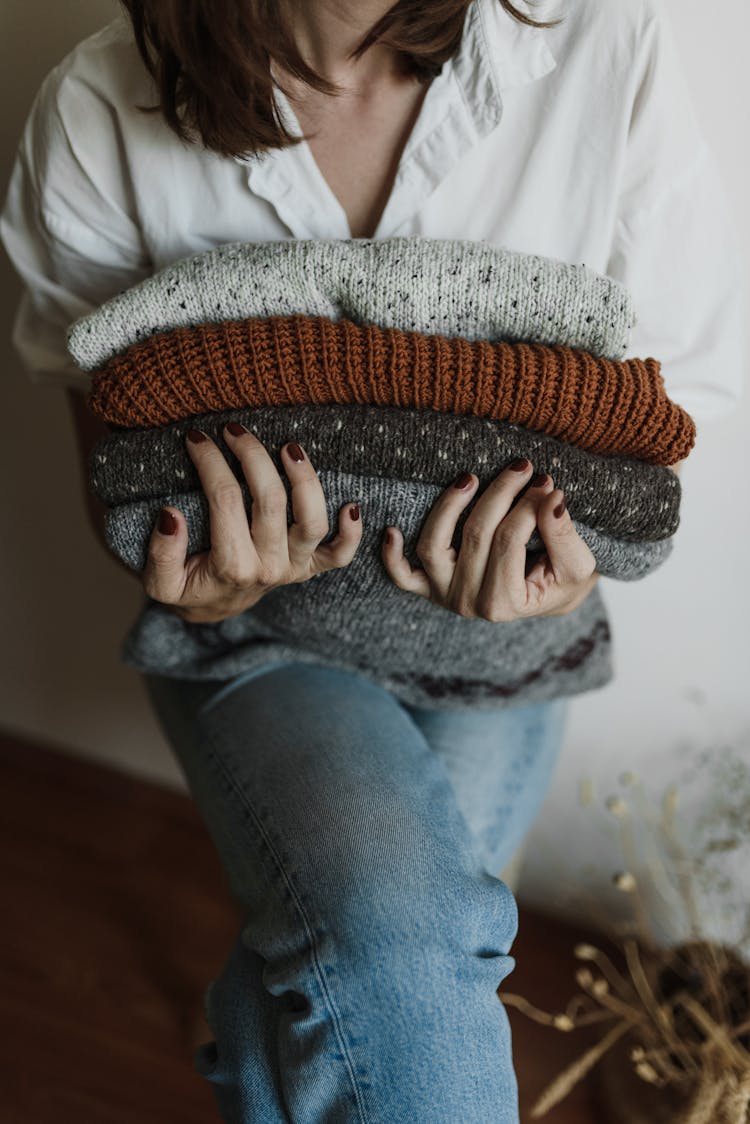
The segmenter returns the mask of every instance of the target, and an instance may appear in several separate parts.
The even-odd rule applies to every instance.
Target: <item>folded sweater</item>
[[[480,491],[516,458],[528,457],[537,473],[549,473],[564,494],[572,518],[592,529],[624,540],[653,541],[673,536],[679,524],[680,482],[673,470],[628,457],[600,456],[513,424],[472,416],[459,416],[435,410],[358,405],[306,405],[296,406],[264,406],[196,415],[160,429],[120,429],[101,438],[89,456],[89,485],[92,492],[109,505],[201,489],[200,479],[186,448],[185,436],[192,427],[203,431],[216,441],[238,479],[244,480],[242,468],[222,438],[223,426],[233,421],[242,423],[262,442],[280,475],[285,475],[279,448],[291,439],[300,442],[315,469],[337,469],[344,472],[408,478],[445,487],[463,470],[477,474]]]
[[[108,300],[95,311],[70,325],[67,347],[83,370],[94,371],[115,355],[155,332],[215,321],[302,313],[472,339],[505,339],[567,344],[610,358],[623,357],[636,319],[630,294],[620,282],[580,265],[473,241],[415,237],[374,240],[295,240],[255,243],[229,243],[180,260]]]
[[[362,540],[350,565],[321,573],[306,581],[278,587],[262,597],[252,608],[225,621],[202,625],[188,624],[159,603],[148,601],[125,641],[122,659],[137,670],[190,678],[223,678],[261,668],[277,660],[294,660],[358,670],[392,690],[396,696],[416,706],[501,706],[578,693],[604,684],[611,677],[610,636],[606,613],[597,587],[576,611],[562,616],[528,618],[502,623],[463,617],[393,583],[380,559],[383,525],[398,525],[405,534],[405,555],[414,566],[418,564],[414,549],[421,525],[441,490],[434,486],[390,479],[376,480],[338,472],[322,472],[331,538],[336,534],[339,507],[358,498],[363,517]],[[112,509],[108,529],[111,545],[122,554],[133,547],[132,530],[150,534],[159,501],[146,501],[141,505]],[[201,493],[169,497],[186,512],[192,535],[205,533],[205,501]],[[641,562],[651,569],[670,552],[671,539],[645,548]],[[453,545],[460,546],[460,530],[473,502],[459,518]],[[638,566],[634,544],[627,544],[622,555]],[[118,512],[133,519],[121,523]]]
[[[363,498],[363,538],[353,564],[268,593],[251,609],[219,623],[190,626],[164,605],[147,599],[122,648],[122,660],[139,670],[191,678],[223,679],[281,662],[309,662],[355,670],[371,677],[406,702],[429,707],[495,707],[532,702],[588,690],[608,682],[612,674],[609,625],[598,585],[573,613],[498,623],[462,617],[394,585],[381,562],[380,545],[384,523],[396,524],[409,534],[406,555],[416,565],[413,547],[421,523],[443,487],[414,480],[410,464],[403,464],[403,476],[387,475],[378,487],[385,498],[378,517],[375,490]],[[191,326],[208,328],[223,321],[291,314],[295,320],[326,317],[321,339],[339,318],[472,341],[525,341],[578,348],[612,360],[623,356],[635,317],[625,288],[585,268],[474,243],[395,238],[386,242],[235,244],[177,263],[115,298],[70,329],[70,351],[85,370],[95,370],[145,337]],[[333,535],[340,506],[351,499],[356,475],[332,463],[323,488]],[[413,401],[403,394],[360,404],[398,409],[430,409],[431,368],[426,364]],[[672,548],[667,537],[645,561],[631,554],[631,574],[649,572]],[[287,359],[280,350],[263,369],[274,384]],[[463,366],[453,364],[446,385],[461,389]],[[474,421],[497,424],[501,419],[468,410]],[[357,404],[329,396],[323,409]],[[205,526],[205,500],[196,495],[196,511]],[[190,402],[183,403],[182,416],[201,412]],[[460,528],[472,504],[458,521],[454,545],[460,546]],[[214,397],[204,412],[222,410]],[[258,408],[277,401],[258,395]],[[478,400],[484,399],[479,365]],[[305,405],[283,397],[279,405]],[[648,436],[648,413],[641,420]],[[357,582],[356,598],[347,586]],[[185,494],[172,496],[182,506]]]
[[[126,426],[160,426],[192,414],[258,405],[341,404],[354,403],[426,408],[462,415],[477,415],[522,425],[592,452],[632,456],[653,463],[672,464],[686,457],[695,442],[695,427],[689,415],[667,397],[659,363],[651,358],[614,361],[558,344],[471,341],[302,315],[229,321],[161,332],[115,356],[93,377],[89,406],[109,423]]]
[[[396,523],[395,512],[402,521],[400,526],[405,538],[405,547],[416,543],[424,518],[445,489],[436,485],[395,478],[346,473],[335,470],[319,470],[318,475],[325,496],[330,527],[336,524],[338,507],[353,500],[359,503],[363,525],[373,542],[380,542],[385,526]],[[198,490],[116,505],[105,516],[105,534],[110,549],[132,569],[141,570],[145,566],[148,543],[160,508],[167,505],[176,506],[184,513],[188,526],[188,555],[206,550],[211,546],[208,504],[204,491]],[[575,529],[591,550],[597,562],[597,570],[604,576],[627,581],[643,577],[661,564],[671,552],[672,539],[664,539],[654,542],[623,541],[602,533],[574,520]],[[380,575],[382,564],[379,553],[360,548],[356,556],[340,576],[355,604],[362,604],[362,593],[376,582],[382,592],[383,581],[391,582],[386,572]],[[454,545],[458,548],[463,524],[479,495],[479,490],[458,518]],[[252,512],[252,498],[246,484],[241,481],[240,486],[249,520]],[[536,531],[527,545],[530,552],[544,548],[541,538]],[[291,484],[284,478],[288,498],[287,522],[292,523]]]

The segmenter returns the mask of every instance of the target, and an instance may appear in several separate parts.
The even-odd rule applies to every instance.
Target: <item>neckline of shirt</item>
[[[499,125],[503,112],[502,91],[532,82],[550,72],[557,65],[541,29],[530,27],[510,17],[497,0],[474,0],[467,13],[460,48],[429,86],[413,129],[402,154],[392,189],[372,238],[394,236],[467,151]],[[257,157],[236,158],[238,163],[246,166],[250,190],[271,204],[294,238],[352,238],[345,211],[323,176],[305,140],[294,146],[271,150]],[[294,136],[302,133],[288,98],[279,89],[275,94],[280,116]]]

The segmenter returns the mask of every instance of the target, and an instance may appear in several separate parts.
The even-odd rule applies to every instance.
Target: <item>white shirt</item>
[[[697,124],[662,0],[571,0],[536,19],[564,14],[563,24],[553,29],[532,29],[511,18],[496,0],[473,0],[459,51],[430,85],[374,237],[411,234],[474,239],[587,265],[624,282],[633,294],[638,320],[627,355],[660,359],[668,393],[700,420],[725,413],[739,399],[744,353],[742,320],[744,287],[734,227],[714,160]],[[350,237],[347,219],[305,143],[249,160],[227,158],[179,141],[158,114],[145,115],[136,106],[156,103],[154,86],[139,58],[128,19],[123,15],[79,44],[46,78],[35,99],[22,137],[0,223],[0,236],[25,286],[12,337],[33,381],[88,388],[90,378],[74,366],[65,349],[65,327],[108,297],[181,257],[230,241]],[[296,124],[289,102],[280,95],[281,110]]]

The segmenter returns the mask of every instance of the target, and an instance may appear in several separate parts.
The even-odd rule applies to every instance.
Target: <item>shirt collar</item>
[[[474,0],[467,13],[460,48],[451,63],[461,88],[467,105],[481,137],[497,125],[502,117],[502,92],[531,82],[544,76],[556,67],[556,61],[549,47],[546,30],[526,25],[511,16],[502,6],[499,0]]]

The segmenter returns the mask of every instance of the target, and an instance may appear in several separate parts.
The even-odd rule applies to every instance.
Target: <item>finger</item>
[[[430,510],[422,525],[415,547],[415,551],[432,588],[442,596],[446,593],[452,580],[458,555],[452,544],[458,519],[475,494],[479,479],[473,474],[464,472],[441,494]],[[405,558],[401,564],[389,554],[398,567],[402,579],[406,573],[406,566],[411,573],[411,566]]]
[[[587,581],[596,568],[596,559],[588,546],[577,533],[567,508],[563,492],[555,489],[541,503],[538,510],[537,523],[548,554],[555,581],[558,586],[575,585]]]
[[[345,566],[351,562],[359,546],[362,535],[362,520],[359,505],[355,502],[343,505],[338,514],[338,533],[331,541],[317,546],[310,560],[311,571],[315,573]]]
[[[223,436],[230,450],[238,459],[252,499],[249,522],[239,485],[225,461],[226,470],[237,489],[233,491],[230,481],[222,469],[219,487],[225,501],[227,520],[237,535],[236,543],[241,545],[246,557],[252,558],[258,572],[263,570],[277,574],[287,572],[290,567],[287,510],[288,502],[285,485],[273,461],[261,441],[239,422],[232,422],[224,427]],[[245,531],[240,537],[238,527],[240,506],[243,514]],[[235,540],[231,539],[226,545],[235,548]]]
[[[527,489],[495,530],[478,601],[483,611],[487,611],[489,607],[505,601],[511,604],[516,611],[523,611],[537,604],[543,587],[539,586],[539,567],[528,568],[527,544],[537,526],[537,518],[539,507],[543,499],[554,490],[554,482],[548,474],[539,474],[531,480]]]
[[[525,522],[515,514],[520,501],[518,497],[527,484],[533,490],[545,481],[547,477],[530,478],[532,467],[529,461],[518,461],[496,477],[487,490],[490,496],[481,496],[461,531],[461,547],[450,593],[451,600],[459,612],[472,610],[485,616],[488,610],[487,605],[499,596],[500,601],[508,601],[507,576],[510,566],[523,575],[525,564],[525,546],[534,529],[535,520],[527,515]],[[500,575],[496,571],[499,562],[503,562],[504,570]],[[527,500],[521,511],[529,509]]]
[[[260,562],[251,538],[247,514],[239,483],[218,446],[206,434],[194,429],[187,432],[186,447],[198,473],[209,507],[210,550],[208,556],[209,567],[219,581],[225,580],[238,585],[250,580],[260,570]]]
[[[148,596],[164,604],[177,604],[183,596],[186,582],[186,558],[188,542],[187,524],[184,515],[175,507],[167,506],[160,511],[150,538],[146,563],[142,575],[143,586]]]
[[[514,462],[493,480],[478,499],[462,528],[460,549],[453,577],[452,590],[461,589],[461,597],[470,603],[475,604],[486,577],[490,556],[499,535],[501,552],[512,545],[510,536],[506,534],[505,522],[522,490],[526,487],[532,475],[533,467],[528,459],[523,458]],[[533,530],[533,524],[523,545]]]
[[[281,452],[284,465],[291,487],[293,521],[288,530],[288,551],[290,560],[296,572],[317,572],[347,564],[356,552],[362,533],[362,521],[358,504],[353,501],[339,512],[338,535],[326,546],[330,549],[316,553],[318,546],[330,532],[325,495],[317,473],[301,446],[293,441],[283,446]]]
[[[491,493],[491,499],[483,505],[484,495],[477,501],[474,510],[465,522],[461,535],[461,546],[457,554],[452,544],[459,516],[475,494],[479,479],[470,472],[461,473],[451,486],[447,488],[432,507],[422,527],[415,549],[433,588],[438,591],[441,598],[446,598],[460,566],[464,579],[471,564],[470,558],[481,555],[483,541],[487,533],[481,518],[482,511],[486,512],[493,502],[492,493],[498,491],[503,498],[500,509],[506,512],[527,480],[533,468],[527,458],[522,458],[504,471],[485,491]],[[476,508],[480,506],[480,520],[475,519]],[[478,581],[468,583],[471,589],[476,589]]]
[[[384,565],[392,581],[401,589],[419,594],[431,600],[432,590],[431,583],[425,570],[414,569],[403,553],[404,540],[400,529],[396,527],[386,527],[381,546],[381,554]],[[450,548],[455,558],[455,549]]]

